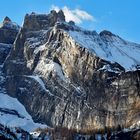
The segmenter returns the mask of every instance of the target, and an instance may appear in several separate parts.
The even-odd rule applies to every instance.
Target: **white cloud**
[[[96,19],[91,15],[85,11],[84,10],[76,9],[73,10],[68,8],[69,7],[65,6],[63,8],[57,7],[59,6],[52,5],[51,9],[56,10],[57,13],[60,9],[62,9],[65,15],[66,21],[68,22],[72,20],[73,21],[78,24],[79,24],[86,20],[87,21],[96,21]]]
[[[52,9],[55,10],[57,12],[61,9],[57,6],[53,5],[51,7],[51,11]]]

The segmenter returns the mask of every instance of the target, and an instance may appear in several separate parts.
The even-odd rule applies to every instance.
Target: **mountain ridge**
[[[55,126],[61,126],[80,130],[96,128],[97,129],[106,126],[111,127],[116,126],[119,124],[123,126],[130,126],[138,121],[139,121],[139,106],[140,76],[138,68],[135,68],[138,62],[139,66],[139,51],[140,45],[134,43],[130,43],[124,40],[108,31],[104,31],[98,34],[94,31],[87,31],[78,27],[72,22],[66,23],[62,11],[59,14],[53,11],[47,15],[39,15],[34,13],[26,15],[23,26],[19,31],[9,54],[4,62],[3,69],[6,81],[4,85],[8,95],[18,99],[21,102],[32,117],[35,122],[43,123],[52,127]],[[118,61],[122,62],[126,62],[130,60],[128,67],[118,63]],[[136,56],[132,57],[130,52],[135,52]],[[117,61],[118,55],[121,55],[121,59]],[[107,60],[107,55],[113,57],[108,59]],[[132,64],[136,64],[131,70]],[[126,52],[127,48],[131,49]]]

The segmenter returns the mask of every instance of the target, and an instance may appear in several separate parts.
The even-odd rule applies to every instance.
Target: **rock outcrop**
[[[4,64],[2,63],[4,62],[6,58],[9,53],[12,46],[11,44],[6,44],[0,43],[0,64]]]
[[[13,43],[20,28],[17,24],[13,22],[7,17],[5,17],[3,22],[0,26],[0,43],[10,44],[14,44]]]
[[[64,15],[62,11],[56,12],[51,10],[51,13],[47,15],[40,15],[33,13],[31,15],[27,14],[25,17],[24,24],[17,37],[11,51],[4,64],[4,71],[6,75],[6,88],[9,95],[16,98],[24,105],[26,109],[32,116],[34,121],[44,123],[50,126],[64,126],[64,127],[89,130],[99,128],[106,126],[110,127],[120,125],[128,126],[131,125],[139,120],[140,110],[140,72],[137,68],[140,64],[138,59],[130,54],[126,54],[125,50],[123,50],[125,47],[138,53],[140,52],[140,44],[130,43],[107,31],[105,31],[99,34],[94,31],[87,31],[78,27],[72,22],[66,24]],[[132,63],[125,64],[124,61],[120,61],[124,58]],[[120,59],[111,55],[118,53],[118,57],[123,56]],[[114,48],[115,52],[111,52]]]
[[[0,26],[0,64],[2,64],[6,58],[9,53],[13,43],[14,43],[15,39],[20,28],[19,26],[11,21],[9,17],[5,17],[1,25]]]
[[[57,14],[57,12],[53,10],[49,13],[51,14],[46,15],[46,14],[39,15],[35,13],[33,13],[30,15],[26,14],[23,27],[25,31],[26,30],[35,31],[43,30],[47,29],[46,30],[50,27],[52,27],[56,24],[55,23],[60,21],[61,22],[65,21],[65,17],[62,11],[60,10]]]

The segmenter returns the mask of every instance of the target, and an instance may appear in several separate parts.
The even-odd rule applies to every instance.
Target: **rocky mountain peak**
[[[41,30],[45,30],[49,28],[49,27],[53,27],[54,26],[56,22],[65,22],[65,17],[63,12],[61,9],[58,13],[54,10],[53,10],[48,14],[36,14],[34,13],[30,14],[26,14],[23,27],[24,29],[28,29],[28,31],[30,30],[34,31]]]
[[[10,18],[7,16],[6,16],[0,25],[0,43],[10,44],[14,44],[13,43],[15,40],[17,34],[20,28],[20,26],[14,22],[12,22]]]
[[[6,16],[0,26],[0,28],[5,29],[12,30],[16,30],[18,32],[20,28],[20,26],[14,22],[12,22],[12,20],[7,16]]]
[[[3,23],[12,22],[10,18],[7,16],[6,16],[3,21]]]
[[[99,34],[103,41],[104,40],[106,42],[117,42],[118,44],[122,44],[126,45],[127,43],[127,41],[122,38],[121,37],[117,35],[112,33],[112,32],[105,30],[103,30],[103,31],[99,33]]]
[[[62,10],[61,9],[58,13],[58,20],[63,21],[65,21],[65,16]]]
[[[4,74],[6,79],[4,84],[7,94],[17,99],[21,102],[32,117],[37,122],[46,124],[49,126],[60,126],[80,130],[88,130],[104,128],[104,126],[111,127],[117,126],[119,123],[123,126],[129,126],[138,121],[139,111],[140,106],[139,101],[140,82],[139,71],[133,67],[137,64],[140,64],[140,45],[138,44],[127,42],[126,44],[117,36],[108,31],[104,31],[99,34],[95,31],[88,31],[77,26],[72,22],[66,23],[63,11],[61,10],[57,12],[53,10],[48,14],[40,14],[32,13],[25,16],[24,24],[23,27],[18,34],[10,53],[4,62],[3,67]]]
[[[109,31],[105,30],[104,29],[101,33],[100,31],[100,36],[111,36],[109,37],[113,36],[117,36],[116,35]]]

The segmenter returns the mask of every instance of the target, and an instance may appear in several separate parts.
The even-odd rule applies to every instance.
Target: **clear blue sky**
[[[85,11],[91,15],[95,17],[96,21],[84,21],[79,25],[81,26],[92,30],[96,30],[99,32],[105,29],[117,34],[126,39],[129,40],[140,43],[140,0],[2,0],[0,4],[0,21],[2,21],[5,16],[9,16],[11,19],[19,24],[22,24],[24,17],[26,13],[30,13],[33,11],[41,13],[48,13],[52,6],[52,5],[57,6],[60,8],[66,6],[70,9],[80,9]]]

